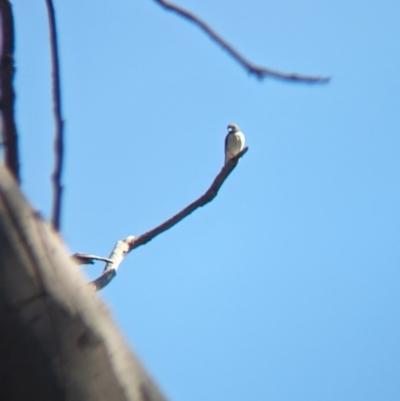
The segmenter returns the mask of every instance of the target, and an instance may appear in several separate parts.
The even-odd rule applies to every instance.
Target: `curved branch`
[[[257,78],[261,80],[268,77],[286,81],[309,83],[326,83],[330,81],[330,77],[310,76],[293,73],[284,73],[271,69],[254,65],[246,59],[203,21],[190,12],[178,6],[163,0],[153,0],[167,10],[174,12],[198,26],[201,29],[214,41],[218,44],[250,74],[254,74]]]
[[[219,174],[218,174],[209,188],[200,198],[190,204],[178,213],[163,223],[151,230],[135,238],[135,239],[131,245],[129,251],[131,251],[136,248],[147,243],[148,242],[158,235],[169,229],[178,223],[190,214],[200,207],[204,206],[211,201],[217,196],[218,192],[225,181],[237,165],[240,158],[248,151],[248,147],[245,147],[242,151],[228,161],[221,170]]]
[[[0,0],[0,11],[1,27],[0,35],[1,39],[0,48],[0,120],[2,140],[4,147],[5,164],[12,173],[17,182],[20,182],[18,142],[18,135],[16,127],[14,111],[15,95],[13,84],[14,74],[15,70],[14,65],[14,25],[11,5],[9,0]]]
[[[53,199],[52,222],[53,227],[59,231],[60,229],[61,204],[62,200],[62,192],[63,188],[61,182],[64,154],[64,122],[62,118],[61,105],[61,95],[60,72],[57,33],[54,6],[52,0],[46,0],[46,4],[49,22],[50,42],[52,64],[53,98],[53,109],[56,129],[55,134],[54,146],[55,152],[55,164],[54,171],[52,175],[53,187]]]
[[[242,151],[228,161],[223,167],[212,183],[208,190],[201,196],[172,217],[153,229],[137,237],[131,236],[117,242],[109,258],[111,262],[107,263],[103,271],[102,275],[90,283],[91,287],[96,291],[103,288],[115,277],[117,269],[127,254],[136,248],[147,243],[157,236],[171,228],[197,209],[212,201],[217,195],[220,189],[225,181],[238,164],[240,158],[249,150],[246,146]]]

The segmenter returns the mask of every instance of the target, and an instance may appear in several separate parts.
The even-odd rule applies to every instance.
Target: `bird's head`
[[[229,133],[232,133],[240,131],[240,127],[239,129],[238,125],[234,124],[229,124],[227,128]]]

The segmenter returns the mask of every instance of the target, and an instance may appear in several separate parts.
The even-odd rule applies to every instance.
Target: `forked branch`
[[[294,73],[285,73],[264,67],[257,66],[245,59],[242,55],[223,39],[212,29],[207,24],[192,13],[178,6],[163,0],[153,0],[167,10],[174,12],[198,26],[201,29],[214,41],[218,44],[234,59],[251,74],[255,75],[259,79],[261,80],[268,77],[286,81],[309,83],[326,83],[330,81],[330,77],[312,76],[302,75]]]
[[[178,213],[158,226],[147,232],[137,237],[131,236],[117,242],[109,258],[113,263],[108,262],[101,276],[89,284],[97,291],[103,288],[115,277],[117,269],[124,258],[129,252],[138,247],[147,243],[160,234],[166,231],[181,221],[186,217],[197,209],[212,201],[217,195],[224,182],[237,165],[240,158],[249,150],[246,146],[242,151],[228,161],[223,167],[212,183],[208,190],[196,200],[187,206]]]

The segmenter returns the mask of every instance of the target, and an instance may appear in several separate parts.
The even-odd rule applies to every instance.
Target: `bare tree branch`
[[[135,240],[130,247],[129,252],[136,248],[147,243],[160,234],[174,226],[190,214],[200,207],[204,206],[215,198],[224,182],[237,165],[240,158],[248,151],[248,147],[245,147],[242,151],[228,161],[221,170],[219,174],[218,174],[209,188],[200,198],[190,204],[178,213],[163,223],[151,230],[135,238]]]
[[[301,75],[294,73],[285,73],[263,67],[257,66],[247,60],[229,44],[224,40],[204,22],[192,13],[178,6],[163,0],[153,0],[167,10],[174,12],[193,23],[202,29],[205,33],[209,35],[211,39],[221,46],[228,54],[247,70],[249,74],[254,74],[257,78],[261,80],[268,77],[286,81],[309,83],[326,83],[330,81],[330,77],[311,76]]]
[[[126,238],[117,242],[112,251],[109,258],[112,262],[107,264],[101,275],[96,279],[89,284],[96,292],[103,288],[110,283],[112,279],[116,276],[116,272],[123,260],[130,250],[131,247],[134,242],[135,238],[134,236],[130,236]]]
[[[212,201],[217,195],[224,182],[237,165],[241,157],[249,150],[246,146],[242,151],[228,161],[215,178],[208,190],[196,200],[187,206],[178,213],[155,228],[137,237],[131,236],[117,242],[109,257],[112,262],[108,262],[101,276],[90,283],[91,287],[97,291],[103,288],[115,277],[117,269],[127,254],[136,248],[147,243],[160,234],[171,228],[197,209]]]
[[[94,264],[94,260],[102,261],[110,263],[113,263],[111,259],[105,257],[101,257],[96,255],[81,253],[76,253],[71,256],[72,261],[77,264],[79,265],[86,264]]]
[[[53,199],[52,222],[53,227],[59,231],[60,229],[60,222],[62,198],[62,192],[63,188],[61,182],[64,154],[64,122],[62,118],[61,105],[61,94],[60,71],[57,33],[54,6],[52,0],[46,0],[47,11],[48,15],[50,36],[50,42],[52,65],[53,97],[53,109],[56,129],[55,134],[54,148],[55,150],[55,164],[52,176],[53,186]]]
[[[0,16],[1,22],[0,41],[1,39],[0,48],[0,130],[5,151],[5,163],[17,181],[20,183],[18,141],[18,137],[14,115],[15,91],[14,93],[13,82],[15,69],[14,66],[14,25],[11,5],[9,0],[0,0]]]

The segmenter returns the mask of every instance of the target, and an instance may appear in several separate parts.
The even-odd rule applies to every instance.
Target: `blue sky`
[[[186,1],[177,3],[199,15],[252,62],[288,72],[329,75],[334,78],[329,85],[288,84],[268,79],[261,83],[249,75],[196,27],[159,7],[154,1],[55,1],[59,32],[66,141],[65,192],[61,231],[71,252],[86,252],[107,256],[117,240],[144,232],[171,216],[202,194],[222,167],[224,138],[227,124],[234,121],[243,129],[250,149],[214,201],[145,246],[133,251],[125,260],[113,282],[101,292],[125,337],[166,395],[173,401],[197,400],[350,401],[398,400],[400,396],[399,294],[400,278],[400,119],[400,30],[398,1],[243,1]],[[53,133],[47,20],[44,1],[13,0],[16,24],[16,61],[17,119],[21,144],[23,190],[36,209],[50,216]],[[92,278],[100,273],[101,265],[84,270]]]

